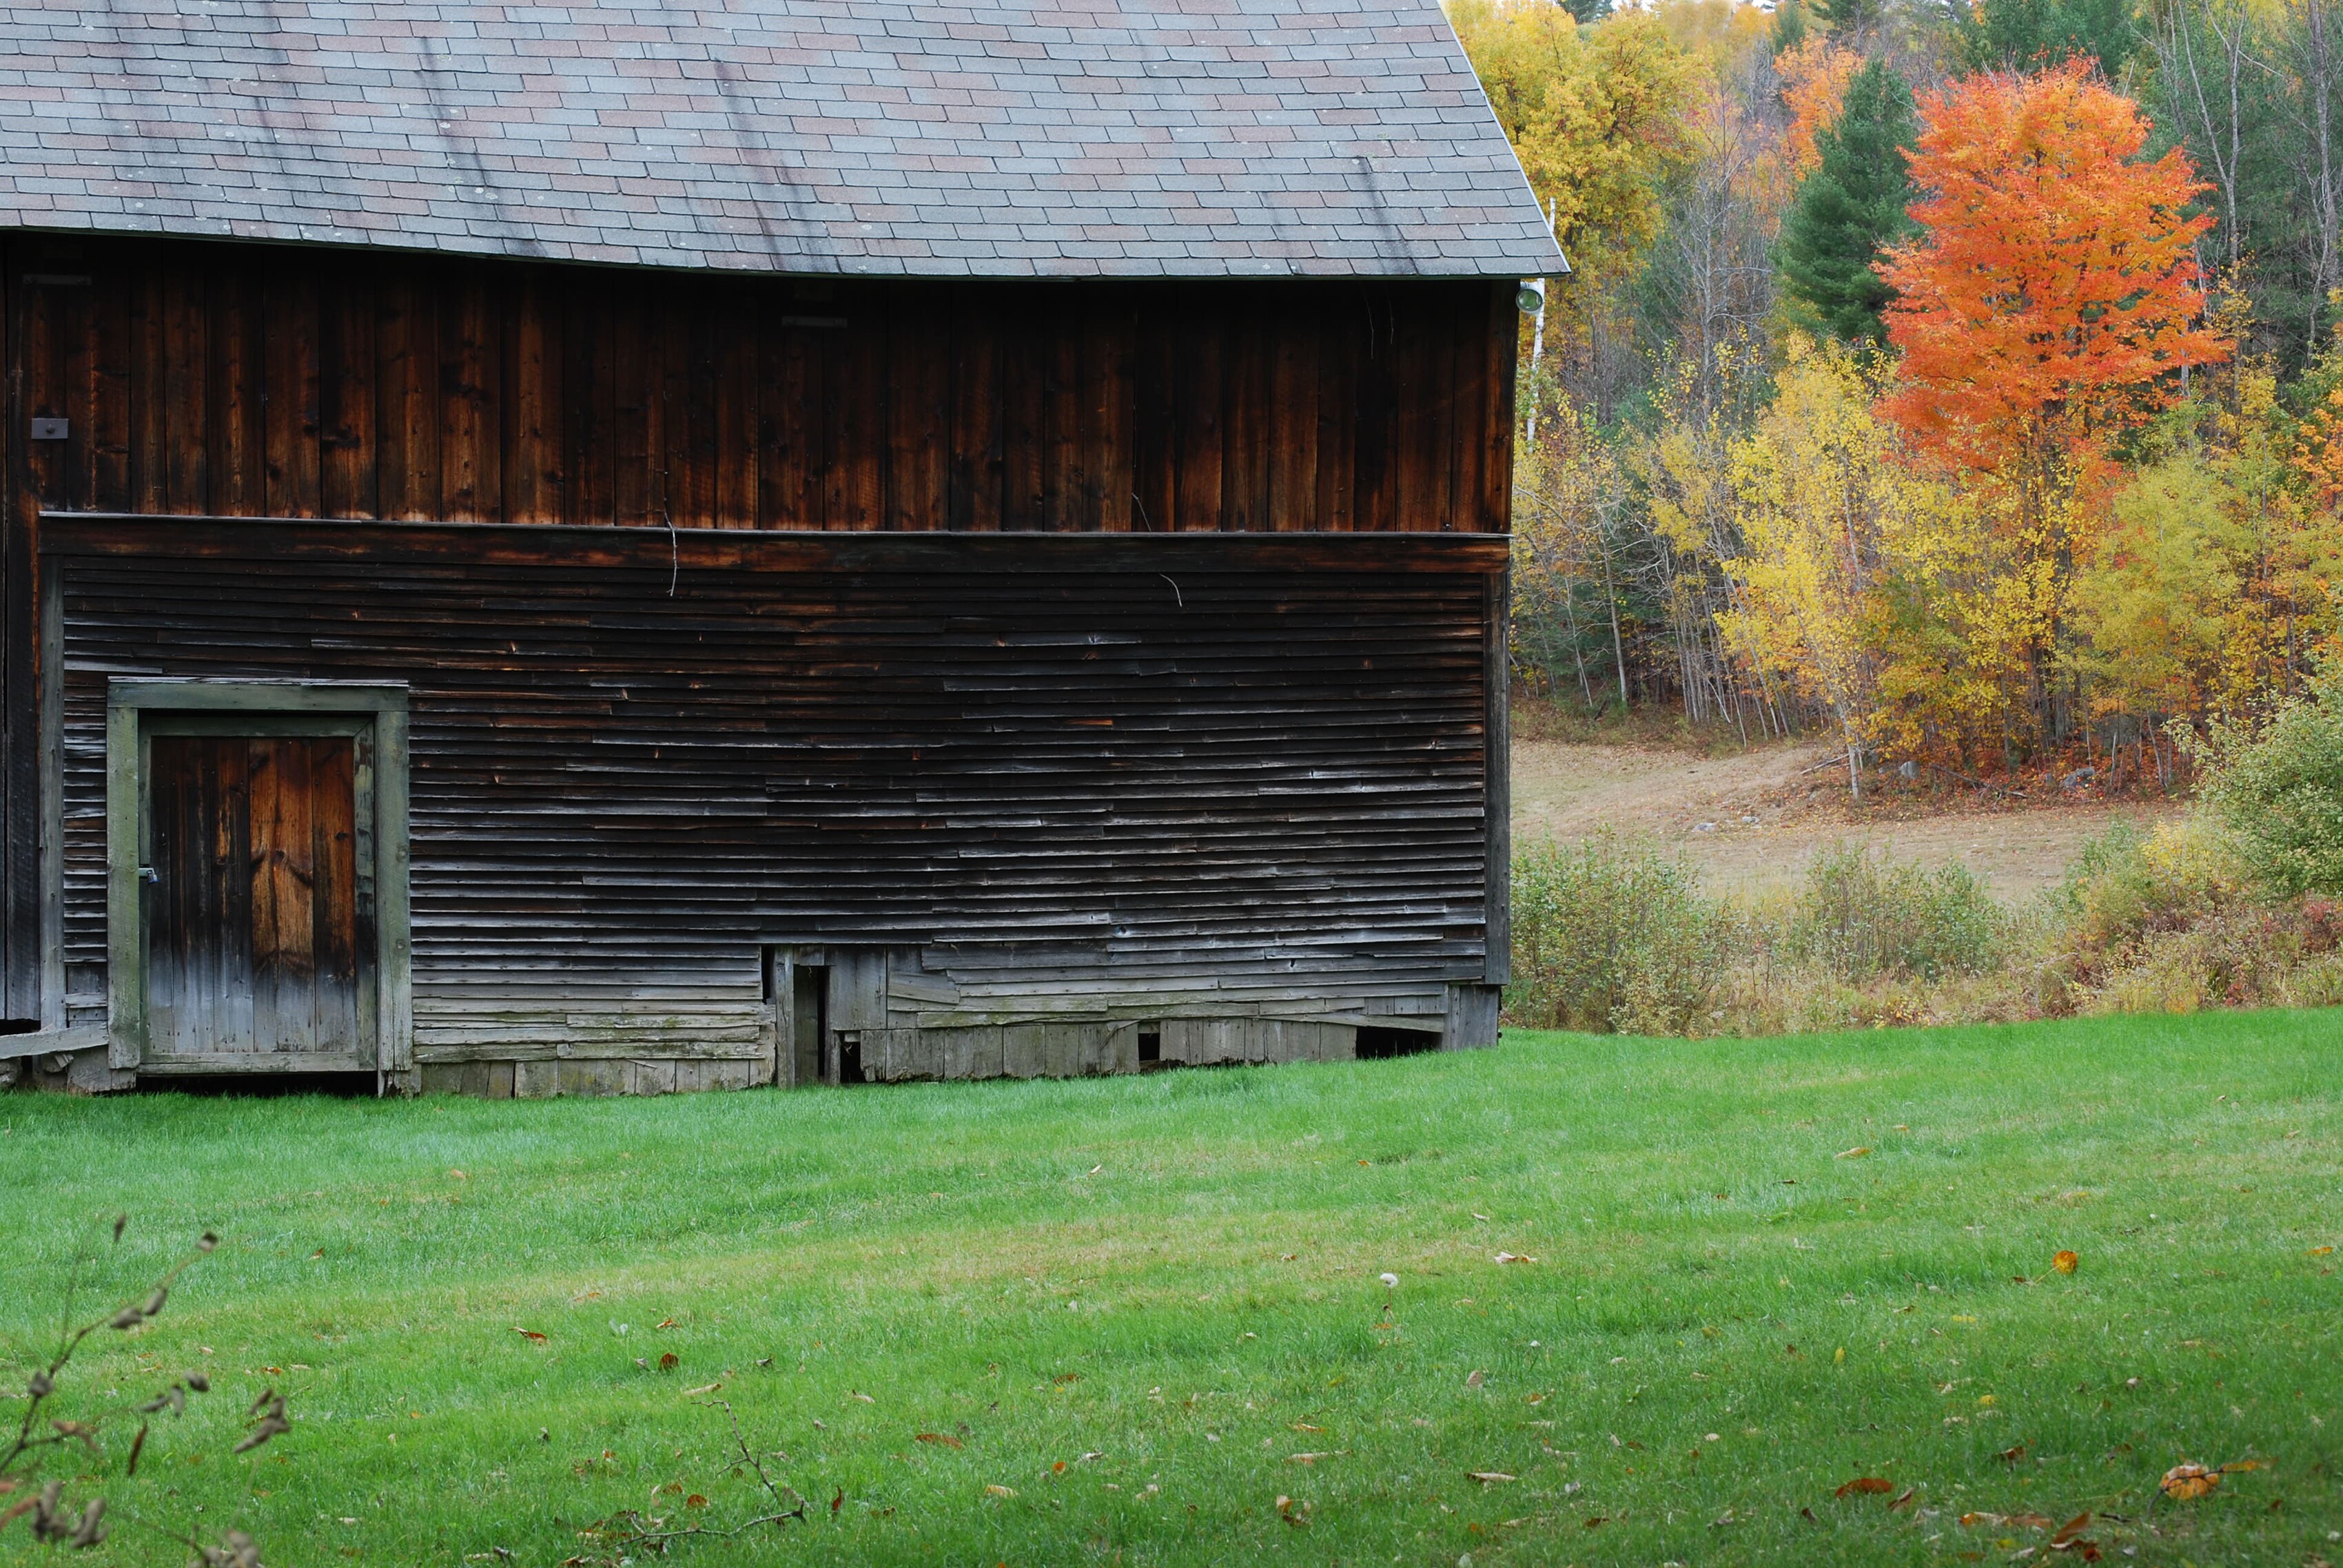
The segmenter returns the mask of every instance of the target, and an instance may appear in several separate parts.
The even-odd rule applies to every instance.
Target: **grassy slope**
[[[2337,1016],[2265,1013],[1737,1043],[1515,1036],[1498,1050],[1388,1062],[1101,1081],[540,1103],[11,1098],[0,1102],[0,1336],[21,1345],[49,1315],[53,1282],[93,1215],[131,1211],[130,1267],[153,1268],[167,1236],[214,1224],[229,1239],[149,1330],[106,1344],[103,1385],[137,1388],[130,1352],[216,1369],[216,1404],[167,1432],[138,1504],[247,1522],[289,1562],[449,1563],[503,1545],[531,1564],[597,1551],[576,1529],[678,1482],[720,1522],[754,1507],[717,1412],[685,1392],[717,1380],[776,1471],[825,1505],[811,1529],[678,1549],[698,1562],[1192,1563],[1247,1560],[1694,1563],[2002,1561],[2041,1533],[1959,1525],[1963,1511],[2116,1512],[2131,1522],[2093,1530],[2113,1562],[2301,1564],[2343,1528],[2343,1275],[2309,1250],[2339,1241]],[[297,1429],[253,1461],[228,1458],[235,1412],[262,1381],[290,1390]],[[2175,1461],[2268,1458],[2204,1503],[2156,1504],[2152,1483]],[[1916,1507],[1831,1493],[1864,1473],[1916,1490]],[[128,1533],[86,1561],[160,1562],[156,1542]],[[1281,1493],[1309,1506],[1306,1528],[1279,1520]],[[29,1553],[20,1523],[0,1539],[0,1561]],[[2063,1247],[2083,1257],[2072,1279],[2048,1273]]]

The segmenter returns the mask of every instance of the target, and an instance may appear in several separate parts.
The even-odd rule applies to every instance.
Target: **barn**
[[[886,0],[107,0],[0,10],[0,781],[7,1074],[92,1091],[202,1075],[370,1074],[377,1089],[521,1096],[1140,1070],[1161,1065],[1340,1059],[1490,1042],[1507,962],[1504,677],[1513,381],[1523,282],[1567,267],[1433,0],[1124,0],[1082,11],[997,0],[920,8]]]

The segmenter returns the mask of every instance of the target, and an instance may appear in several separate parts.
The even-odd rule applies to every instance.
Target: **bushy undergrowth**
[[[2259,885],[2280,897],[2343,894],[2343,670],[2329,669],[2307,697],[2282,704],[2256,732],[2217,725],[2208,749],[2211,776],[2202,799],[2222,825],[2237,860]]]
[[[2321,895],[2292,896],[2258,879],[2217,821],[2198,817],[2147,832],[2121,824],[2087,846],[2060,886],[2022,908],[2002,908],[1964,868],[1902,865],[1844,847],[1818,856],[1792,893],[1747,902],[1706,894],[1693,869],[1648,840],[1602,837],[1574,848],[1534,846],[1517,862],[1514,884],[1514,980],[1507,993],[1508,1018],[1525,1026],[1641,1033],[1754,1035],[1879,1026],[1996,1021],[2076,1015],[2343,1002],[2343,906]]]
[[[1885,1025],[2001,1021],[2084,1014],[2194,1011],[2215,1007],[2343,1005],[2343,670],[2266,717],[2258,729],[2217,729],[2204,750],[2205,787],[2195,812],[2148,832],[2121,823],[2086,845],[2060,885],[2024,907],[2003,909],[1965,868],[1901,865],[1844,847],[1818,856],[1789,895],[1746,902],[1706,895],[1693,869],[1650,841],[1603,836],[1574,849],[1534,846],[1515,864],[1513,973],[1506,1008],[1516,1024],[1626,1032],[1754,1035]]]
[[[1933,869],[1894,863],[1844,847],[1822,854],[1814,862],[1772,941],[1790,961],[1815,964],[1838,980],[1858,986],[1883,979],[1935,980],[1985,971],[1997,961],[2008,921],[1976,878],[1965,868],[1949,865]]]
[[[1697,1020],[1711,1010],[1718,957],[1725,945],[1723,910],[1701,896],[1692,869],[1641,843],[1605,833],[1569,848],[1549,842],[1532,847],[1516,860],[1513,875],[1513,984],[1507,996],[1514,1020],[1530,1027],[1639,1033],[1694,1033]]]

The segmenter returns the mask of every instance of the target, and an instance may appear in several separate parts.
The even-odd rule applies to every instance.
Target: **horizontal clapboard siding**
[[[104,705],[112,675],[407,681],[417,1060],[451,1054],[750,1058],[759,1051],[765,944],[858,944],[898,954],[886,1021],[898,1030],[981,1029],[1011,1019],[1275,1012],[1289,1017],[1419,1010],[1485,971],[1487,577],[1503,565],[1502,539],[950,539],[913,543],[628,532],[50,518],[45,521],[64,642],[65,950],[73,990],[95,990],[104,964]]]

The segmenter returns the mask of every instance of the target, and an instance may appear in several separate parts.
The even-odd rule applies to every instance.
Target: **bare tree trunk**
[[[2184,97],[2186,117],[2214,177],[2221,210],[2222,242],[2227,251],[2225,275],[2234,276],[2242,254],[2237,209],[2239,165],[2242,152],[2242,79],[2250,60],[2246,49],[2250,26],[2245,7],[2232,0],[2172,0],[2163,25],[2152,36],[2163,74],[2176,95]],[[2199,22],[2219,48],[2218,59],[2210,63],[2202,58],[2197,27]]]
[[[2309,110],[2316,170],[2311,195],[2318,230],[2314,242],[2314,275],[2307,347],[2315,354],[2318,345],[2321,310],[2337,282],[2337,198],[2332,142],[2331,112],[2333,65],[2327,0],[2300,0],[2304,71],[2309,90]]]
[[[1599,544],[1602,553],[1614,657],[1623,715],[1629,707],[1627,681],[1618,610],[1618,600],[1615,588],[1608,542],[1602,539]]]
[[[1565,579],[1564,583],[1564,599],[1565,620],[1571,639],[1572,649],[1585,706],[1591,711],[1595,709],[1584,655],[1583,636],[1575,617],[1575,580]]]

